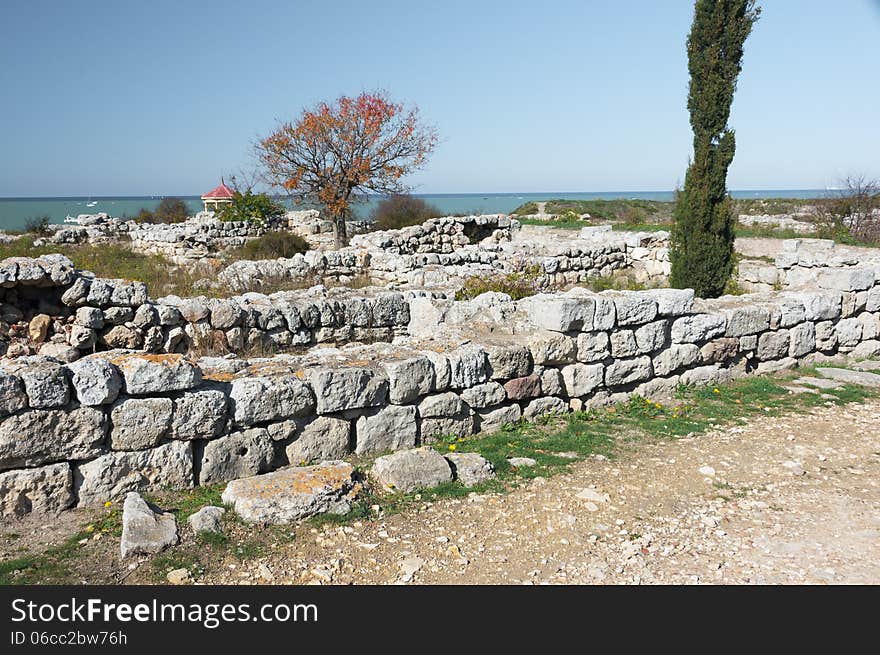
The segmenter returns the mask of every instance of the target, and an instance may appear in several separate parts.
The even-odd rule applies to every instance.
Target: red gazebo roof
[[[227,186],[221,180],[221,184],[209,192],[200,197],[203,199],[232,199],[234,195],[234,191]]]

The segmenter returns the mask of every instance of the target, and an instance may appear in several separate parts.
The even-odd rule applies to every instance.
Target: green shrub
[[[46,236],[52,233],[49,228],[50,218],[47,214],[41,216],[31,217],[25,220],[25,233],[41,236]]]
[[[259,193],[255,194],[250,191],[241,192],[235,191],[231,204],[224,205],[217,214],[218,218],[223,221],[253,221],[264,224],[271,219],[279,217],[286,213],[285,207],[271,198],[266,193]]]
[[[188,209],[185,202],[179,198],[175,197],[167,197],[162,199],[159,205],[153,213],[154,218],[153,222],[160,223],[175,223],[184,222],[188,216]]]
[[[309,243],[299,236],[288,231],[280,230],[269,232],[262,236],[250,240],[241,246],[230,250],[227,255],[230,260],[252,260],[290,258],[299,253],[303,253],[309,250]]]
[[[440,210],[421,199],[407,194],[400,194],[391,196],[383,200],[371,213],[370,219],[375,230],[383,230],[397,229],[408,226],[420,224],[431,218],[441,216]]]
[[[541,289],[539,285],[540,269],[536,267],[532,267],[524,271],[482,276],[474,276],[465,279],[463,285],[456,293],[455,300],[471,300],[484,293],[491,292],[498,292],[510,295],[514,301],[540,293]]]

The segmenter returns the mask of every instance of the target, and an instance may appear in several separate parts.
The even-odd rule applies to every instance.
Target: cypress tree
[[[726,189],[727,172],[735,153],[735,134],[727,125],[743,55],[743,46],[761,12],[754,0],[696,0],[693,22],[687,43],[689,78],[688,106],[693,134],[693,158],[686,172],[684,188],[676,193],[671,258],[672,268],[670,283],[675,288],[693,288],[699,297],[716,297],[722,294],[733,270],[734,221],[732,200]]]

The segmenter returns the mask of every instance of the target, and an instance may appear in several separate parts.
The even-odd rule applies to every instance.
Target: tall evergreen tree
[[[722,294],[733,269],[734,221],[732,201],[726,189],[727,172],[735,153],[735,134],[727,125],[743,55],[743,46],[761,12],[753,0],[696,0],[693,22],[687,45],[690,80],[688,106],[693,134],[693,158],[686,173],[684,188],[676,193],[671,259],[672,267],[670,282],[676,288],[693,288],[699,297],[716,297]]]

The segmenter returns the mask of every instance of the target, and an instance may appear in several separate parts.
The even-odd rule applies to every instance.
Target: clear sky
[[[685,103],[687,82],[685,41],[693,13],[690,0],[549,0],[544,2],[457,0],[439,2],[339,0],[262,1],[3,0],[0,27],[0,196],[199,194],[213,187],[221,176],[248,165],[253,140],[316,101],[378,88],[420,106],[425,118],[437,126],[443,140],[425,169],[411,178],[419,193],[671,190],[682,178],[692,142]],[[850,172],[880,177],[880,0],[763,0],[763,15],[748,42],[731,122],[737,133],[737,154],[728,178],[731,189],[825,188]]]

